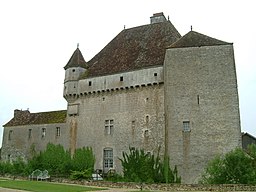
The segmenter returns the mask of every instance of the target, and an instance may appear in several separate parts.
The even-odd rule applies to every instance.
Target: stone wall
[[[123,182],[119,182],[97,181],[78,181],[63,179],[57,178],[53,178],[52,181],[55,182],[68,183],[84,185],[89,186],[94,186],[106,188],[115,188],[128,189],[132,189],[158,191],[241,191],[256,191],[256,185],[252,185],[232,184],[221,184],[217,185],[197,184],[151,184],[141,183]]]
[[[79,108],[79,114],[74,116],[69,116],[67,122],[76,121],[77,123],[77,134],[73,139],[75,138],[76,147],[79,148],[85,146],[89,146],[93,148],[96,159],[95,169],[103,169],[103,150],[108,148],[113,150],[114,160],[114,167],[118,172],[122,171],[119,158],[122,158],[122,151],[129,151],[129,147],[142,148],[147,152],[153,153],[157,153],[159,146],[163,151],[164,147],[164,111],[163,84],[130,88],[128,89],[121,89],[113,91],[80,96],[76,103]],[[113,120],[113,126],[110,132],[105,127],[109,120]]]
[[[3,137],[3,141],[1,157],[3,161],[13,160],[17,158],[17,157],[21,157],[25,159],[25,160],[29,157],[30,153],[31,146],[34,145],[36,151],[38,152],[45,149],[48,143],[59,144],[63,145],[65,148],[69,148],[69,143],[66,142],[69,140],[69,132],[65,123],[57,123],[55,124],[49,124],[29,125],[15,126],[9,127],[5,127]],[[58,126],[60,129],[60,136],[56,136],[56,129]],[[45,128],[45,134],[43,137],[42,129]]]
[[[122,188],[137,189],[150,190],[155,191],[153,190],[168,191],[256,191],[256,185],[250,185],[232,184],[212,185],[192,184],[152,184],[136,183],[116,182],[98,182],[92,181],[94,182],[85,182],[81,184],[83,184],[91,186],[108,187],[113,188]]]
[[[170,161],[172,165],[178,165],[178,169],[184,183],[196,183],[208,161],[218,154],[224,154],[237,147],[241,147],[241,137],[239,107],[235,67],[233,49],[233,45],[223,45],[221,46],[211,46],[182,48],[172,48],[167,50],[164,67],[165,97],[165,104],[166,124],[168,136],[168,149],[170,157]]]

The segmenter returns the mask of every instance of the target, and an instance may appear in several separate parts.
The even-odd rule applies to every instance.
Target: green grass
[[[17,189],[30,191],[37,192],[79,192],[92,191],[99,190],[99,188],[85,187],[86,186],[73,185],[61,184],[53,183],[42,181],[34,181],[14,180],[0,180],[0,187],[7,188]],[[105,189],[100,188],[103,190]]]

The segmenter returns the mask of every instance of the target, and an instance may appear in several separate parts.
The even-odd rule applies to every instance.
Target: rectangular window
[[[110,120],[105,120],[105,134],[107,135],[111,135],[113,132],[114,124],[114,120],[112,119]]]
[[[56,127],[56,137],[60,137],[60,127]]]
[[[90,82],[89,80],[89,86],[93,85],[92,84],[91,80]]]
[[[28,138],[30,139],[32,136],[32,129],[29,129],[28,132]]]
[[[183,131],[185,132],[189,132],[190,130],[190,122],[188,121],[183,121]]]
[[[8,140],[11,140],[12,139],[13,131],[14,130],[10,130],[8,136]]]
[[[120,81],[123,81],[123,76],[120,76]]]
[[[154,73],[155,78],[157,75],[157,73]]]
[[[104,168],[105,170],[111,168],[113,168],[113,149],[104,149],[104,161],[103,159],[104,164]]]
[[[43,139],[46,135],[46,128],[42,128],[42,137]]]
[[[12,155],[8,154],[7,159],[8,162],[11,162],[11,156]]]

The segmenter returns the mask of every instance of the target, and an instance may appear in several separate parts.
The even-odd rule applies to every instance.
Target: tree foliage
[[[219,156],[215,157],[212,161],[211,160],[205,170],[205,172],[202,178],[202,183],[215,184],[256,184],[256,165],[255,161],[256,153],[256,146],[254,145],[250,145],[252,146],[249,146],[247,151],[245,151],[239,148],[232,151],[228,153],[224,156],[223,157]]]
[[[75,173],[75,175],[79,175],[79,173],[74,171],[81,171],[83,176],[89,177],[93,171],[95,160],[92,149],[88,147],[86,148],[84,147],[75,151],[73,158],[71,158],[70,152],[65,150],[62,145],[55,145],[48,142],[46,149],[40,153],[36,153],[33,144],[31,147],[31,158],[26,163],[21,159],[19,158],[11,163],[9,162],[0,162],[0,174],[2,175],[6,174],[26,176],[30,174],[37,169],[43,170],[47,169],[50,175],[59,176],[69,177],[71,173]]]
[[[71,160],[71,156],[69,152],[64,150],[63,146],[59,145],[55,145],[50,143],[48,144],[47,145],[46,150],[41,153],[40,152],[42,169],[46,169],[51,174],[57,175],[61,174],[65,174],[69,173],[70,166]]]
[[[166,182],[166,178],[164,172],[164,164],[160,159],[159,154],[158,152],[157,156],[147,153],[145,153],[143,149],[139,150],[137,149],[129,148],[129,154],[123,152],[123,159],[120,159],[123,167],[124,178],[129,181],[138,182],[148,182],[150,183],[155,182],[159,183],[162,182],[162,183]],[[168,177],[167,182],[172,183],[176,182],[180,182],[180,178],[173,172],[168,163]]]
[[[85,147],[77,149],[76,150],[73,156],[72,161],[72,170],[79,171],[91,170],[92,172],[95,162],[95,158],[93,154],[92,148],[90,147]]]

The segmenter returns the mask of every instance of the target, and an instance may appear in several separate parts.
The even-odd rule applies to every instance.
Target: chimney
[[[164,12],[159,12],[161,13],[154,13],[153,16],[150,17],[150,22],[151,24],[156,23],[164,22],[168,20],[166,18],[163,13]]]
[[[26,116],[29,116],[30,114],[29,110],[21,110],[15,109],[14,112],[14,117],[18,118]]]

